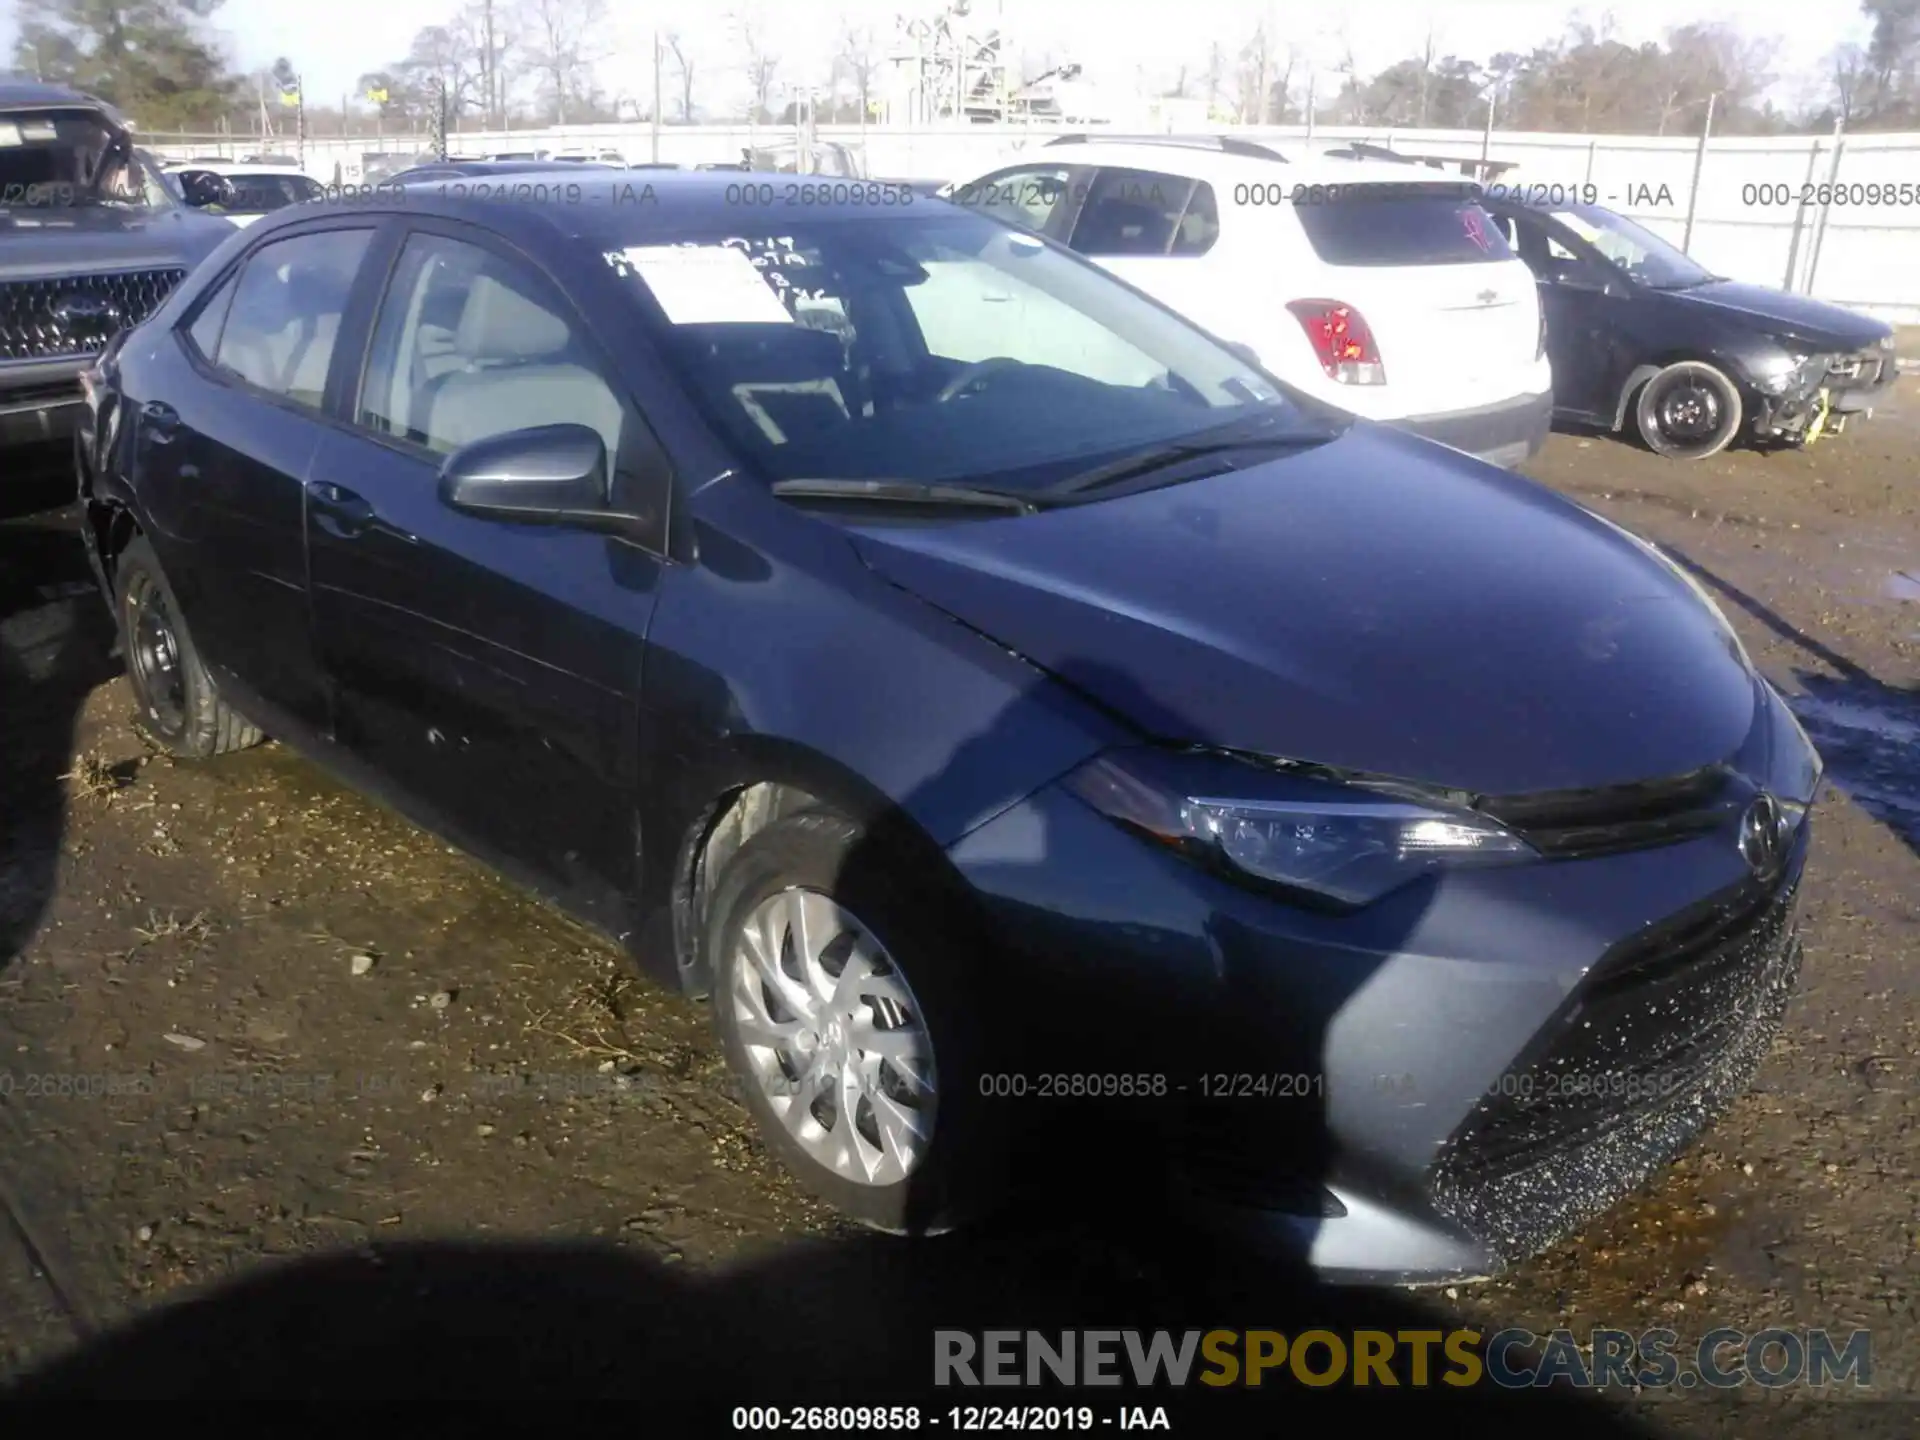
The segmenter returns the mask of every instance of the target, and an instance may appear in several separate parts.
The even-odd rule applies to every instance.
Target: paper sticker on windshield
[[[629,247],[617,253],[628,269],[644,282],[674,325],[726,323],[793,324],[793,318],[747,253],[724,245]]]
[[[20,127],[16,123],[8,121],[0,121],[0,146],[17,146],[23,143]]]
[[[1553,217],[1583,239],[1591,243],[1597,242],[1602,238],[1603,232],[1584,218],[1570,212],[1562,211],[1553,211]]]

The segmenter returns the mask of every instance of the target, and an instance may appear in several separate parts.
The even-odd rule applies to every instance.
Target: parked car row
[[[1441,173],[1384,188],[1371,168],[1324,169],[1224,146],[1082,144],[1027,158],[943,203],[880,205],[828,184],[807,207],[743,207],[733,175],[663,172],[646,207],[610,203],[621,176],[566,166],[580,205],[502,204],[451,185],[387,186],[352,206],[284,205],[196,254],[182,243],[125,311],[120,250],[72,259],[97,211],[117,240],[210,217],[133,201],[125,135],[100,110],[15,125],[93,125],[87,154],[46,163],[89,198],[0,235],[58,231],[67,249],[6,286],[6,374],[42,374],[41,407],[68,406],[89,557],[115,620],[141,725],[162,747],[201,760],[277,737],[604,931],[665,983],[705,1000],[765,1142],[813,1190],[875,1227],[920,1234],[960,1224],[1069,1170],[1094,1205],[1161,1187],[1211,1221],[1296,1249],[1330,1276],[1411,1280],[1491,1273],[1582,1223],[1652,1172],[1751,1079],[1797,975],[1794,911],[1822,762],[1704,589],[1657,548],[1500,466],[1533,449],[1555,395],[1526,227]],[[1646,270],[1612,253],[1623,304],[1650,304]]]
[[[1063,138],[948,188],[947,196],[1062,242],[1231,341],[1249,346],[1272,373],[1345,409],[1441,440],[1499,464],[1514,465],[1539,449],[1552,419],[1634,433],[1663,456],[1702,459],[1736,442],[1803,444],[1865,415],[1896,377],[1893,331],[1887,324],[1825,302],[1719,277],[1644,227],[1601,207],[1557,197],[1563,186],[1485,185],[1426,166],[1390,163],[1378,147],[1351,147],[1347,158],[1290,163],[1268,147],[1242,142]]]

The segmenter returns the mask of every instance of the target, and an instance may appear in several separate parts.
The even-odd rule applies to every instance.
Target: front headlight
[[[1345,910],[1360,908],[1439,868],[1522,862],[1539,856],[1532,846],[1492,820],[1471,811],[1424,804],[1351,785],[1268,770],[1251,763],[1214,756],[1179,755],[1143,749],[1108,753],[1068,777],[1067,788],[1109,818],[1202,864],[1284,890],[1302,903]]]
[[[1833,360],[1833,356],[1788,349],[1776,352],[1756,363],[1753,372],[1757,387],[1768,395],[1779,395],[1794,391],[1812,389],[1825,376]]]

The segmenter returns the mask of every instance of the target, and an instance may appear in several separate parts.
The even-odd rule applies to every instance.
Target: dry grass
[[[147,927],[135,927],[134,931],[143,946],[163,941],[178,940],[197,945],[209,939],[214,931],[214,924],[204,911],[196,912],[183,919],[175,911],[169,911],[163,916],[150,909]]]
[[[645,991],[639,979],[627,973],[623,962],[612,957],[594,956],[589,959],[594,972],[584,983],[569,987],[562,1005],[532,1014],[526,1025],[527,1031],[559,1041],[587,1058],[627,1065],[649,1065],[651,1060],[631,1047],[625,1029],[632,997]]]
[[[71,786],[75,799],[110,803],[132,782],[132,775],[126,766],[113,764],[96,753],[89,751],[76,755],[72,769],[60,778]]]

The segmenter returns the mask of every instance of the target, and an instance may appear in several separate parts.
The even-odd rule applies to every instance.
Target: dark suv
[[[0,135],[19,142],[0,145],[0,458],[0,471],[15,476],[32,467],[15,463],[20,447],[67,440],[84,410],[79,375],[117,330],[146,318],[198,261],[237,231],[227,220],[195,213],[179,202],[148,163],[135,152],[127,123],[109,104],[65,87],[0,79]]]

